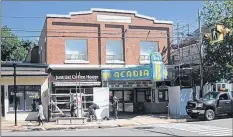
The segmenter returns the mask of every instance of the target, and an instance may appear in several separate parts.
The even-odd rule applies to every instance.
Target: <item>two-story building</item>
[[[81,85],[81,89],[89,101],[83,105],[87,107],[93,99],[91,96],[93,87],[99,87],[103,86],[101,75],[101,70],[106,69],[116,69],[141,66],[150,63],[150,54],[153,52],[160,52],[163,57],[163,62],[167,64],[171,63],[170,57],[173,23],[170,21],[159,20],[155,18],[139,14],[135,11],[108,9],[100,9],[94,8],[89,11],[71,12],[66,15],[48,14],[39,40],[39,49],[40,63],[45,63],[49,65],[51,76],[52,89],[53,93],[75,93],[77,81]],[[111,91],[120,101],[121,111],[133,111],[124,109],[124,102],[133,103],[137,99],[129,98],[129,94],[135,91],[130,88],[113,86],[115,84],[119,85],[119,82],[112,82],[110,86]],[[151,96],[150,82],[146,80],[142,81],[130,81],[142,86],[138,88],[138,100],[147,101],[145,100],[152,101]],[[166,101],[164,92],[163,94],[159,95],[160,99],[152,100],[155,101]]]

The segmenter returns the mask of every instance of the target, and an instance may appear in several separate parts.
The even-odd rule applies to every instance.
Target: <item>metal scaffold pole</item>
[[[80,96],[80,100],[81,106],[80,104],[81,109],[80,107],[81,110],[80,113],[80,117],[82,117],[82,98],[81,85],[80,79],[81,80],[80,78],[79,81],[79,86]],[[79,71],[79,77],[81,77],[81,73]]]

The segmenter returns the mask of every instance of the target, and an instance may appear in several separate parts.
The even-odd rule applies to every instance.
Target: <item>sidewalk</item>
[[[78,125],[59,125],[54,122],[45,123],[43,126],[36,126],[39,124],[35,122],[19,121],[18,122],[18,126],[14,126],[14,121],[2,121],[2,123],[1,130],[4,132],[8,131],[13,132],[21,131],[22,132],[39,131],[52,130],[66,130],[85,129],[104,128],[126,127],[147,125],[159,123],[167,123],[182,122],[186,122],[186,119],[167,119],[166,116],[162,115],[145,115],[141,116],[137,116],[129,118],[127,118],[127,117],[116,120],[112,120],[96,122],[87,122],[86,124]]]

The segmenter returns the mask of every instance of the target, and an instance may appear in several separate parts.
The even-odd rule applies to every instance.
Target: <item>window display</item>
[[[124,101],[125,103],[129,103],[133,102],[133,91],[124,91]]]
[[[16,100],[17,102],[17,110],[20,111],[35,111],[36,107],[37,109],[38,101],[40,101],[41,95],[41,89],[40,91],[41,86],[33,85],[29,85],[31,86],[17,86]],[[14,86],[9,86],[8,89],[9,97],[8,95],[9,101],[9,111],[14,111],[15,102],[14,99],[14,94],[15,96],[14,90]]]

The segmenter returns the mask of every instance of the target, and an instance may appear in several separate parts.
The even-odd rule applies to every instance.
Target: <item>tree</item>
[[[204,81],[207,82],[215,82],[223,79],[230,80],[232,76],[233,72],[233,40],[232,30],[233,28],[233,1],[220,1],[218,2],[208,1],[204,3],[204,4],[202,12],[202,16],[204,24],[205,27],[210,28],[216,25],[217,24],[223,24],[223,25],[231,30],[229,34],[227,34],[223,40],[218,42],[213,43],[212,44],[210,40],[206,39],[203,40],[204,49],[205,55],[203,59],[203,67]]]
[[[30,48],[32,42],[27,40],[19,40],[17,36],[6,26],[3,26],[1,29],[1,60],[4,61],[10,61],[14,60],[19,61],[24,61],[27,55]]]

